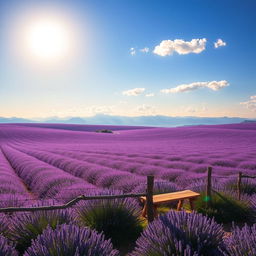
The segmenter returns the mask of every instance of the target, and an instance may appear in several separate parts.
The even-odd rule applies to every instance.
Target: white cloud
[[[85,110],[86,113],[91,115],[92,114],[100,114],[98,113],[104,114],[108,114],[112,113],[115,107],[116,106],[98,106],[92,105],[94,106],[87,107]]]
[[[153,106],[143,104],[143,105],[138,106],[136,109],[137,112],[139,112],[139,114],[147,115],[151,115],[155,113],[155,107]]]
[[[184,110],[184,111],[190,113],[194,113],[198,111],[195,109],[197,108],[193,107],[189,106],[191,107],[186,107]]]
[[[195,90],[201,88],[209,88],[212,90],[216,91],[228,86],[229,86],[229,84],[226,80],[222,80],[220,81],[201,82],[195,82],[188,84],[181,84],[174,88],[166,89],[161,90],[161,92],[167,94],[172,93],[185,92]]]
[[[90,116],[101,113],[102,114],[112,114],[116,107],[115,105],[105,106],[107,105],[93,105],[89,107],[82,106],[70,107],[64,110],[63,109],[62,107],[58,106],[50,110],[51,115],[57,116],[62,118],[69,117],[79,116],[82,117],[86,116]]]
[[[217,48],[221,47],[222,46],[226,46],[226,42],[225,42],[221,39],[219,39],[214,43],[214,47]]]
[[[146,47],[142,49],[139,50],[144,53],[148,53],[149,52],[149,48],[147,47]]]
[[[256,112],[256,95],[254,95],[250,97],[249,101],[239,103],[242,105],[243,105],[248,109]]]
[[[205,50],[207,39],[206,41],[206,37],[201,39],[193,39],[190,41],[185,41],[181,39],[169,40],[163,40],[160,44],[156,46],[153,52],[154,53],[158,55],[163,56],[171,55],[175,52],[182,55],[192,53],[200,53]]]
[[[130,53],[133,57],[136,53],[136,52],[135,48],[131,47],[133,48],[130,48]]]
[[[206,113],[204,112],[208,111],[208,107],[204,106],[206,105],[201,104],[197,106],[191,106],[183,107],[182,110],[183,112],[192,113]]]
[[[122,93],[123,95],[130,96],[137,96],[141,94],[145,91],[145,88],[135,88],[130,90],[124,91]]]
[[[153,97],[154,95],[154,93],[149,93],[144,96],[148,97]]]
[[[117,103],[122,104],[127,104],[128,102],[124,100],[121,100]]]

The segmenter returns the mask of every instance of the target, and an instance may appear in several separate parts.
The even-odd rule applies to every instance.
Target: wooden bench
[[[187,199],[189,200],[191,210],[195,209],[194,208],[194,204],[193,203],[196,198],[200,196],[200,194],[190,190],[185,190],[183,191],[175,192],[162,194],[154,195],[153,198],[154,212],[155,218],[157,215],[157,208],[160,204],[174,201],[178,201],[177,210],[180,211],[183,205],[184,200]],[[142,212],[142,216],[145,217],[146,217],[147,213],[146,201],[146,197],[140,197],[140,199],[144,205]]]

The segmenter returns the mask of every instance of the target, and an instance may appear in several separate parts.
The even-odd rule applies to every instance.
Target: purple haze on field
[[[256,123],[244,123],[242,124],[184,127],[174,128],[161,128],[114,126],[99,126],[52,124],[0,124],[0,207],[21,206],[30,206],[36,203],[45,204],[49,198],[54,199],[56,204],[67,202],[77,196],[83,194],[87,195],[105,193],[115,190],[122,191],[119,193],[140,192],[146,192],[146,175],[155,175],[155,192],[167,192],[185,189],[190,189],[201,192],[206,190],[206,170],[208,166],[213,166],[213,176],[212,183],[215,190],[225,191],[233,197],[237,196],[236,185],[237,175],[239,171],[249,175],[256,175]],[[241,200],[249,201],[254,209],[256,209],[256,202],[255,181],[243,179]],[[201,254],[190,243],[176,242],[175,248],[188,256]],[[15,219],[7,215],[2,218],[3,223],[1,233],[9,232],[8,224]],[[95,133],[100,129],[110,129],[114,133]],[[198,221],[193,219],[189,225],[195,222],[199,225],[205,221],[200,217]],[[40,244],[36,244],[35,248],[42,248]],[[76,207],[69,213],[72,219],[72,212]],[[209,230],[212,236],[214,230]],[[207,226],[213,227],[208,222]],[[46,231],[50,234],[54,231]],[[29,220],[29,216],[25,217]]]
[[[9,124],[0,125],[0,145],[3,152],[0,156],[0,171],[4,174],[0,190],[1,194],[12,193],[24,194],[28,198],[42,198],[64,196],[70,187],[79,191],[88,189],[101,188],[122,189],[126,192],[132,191],[139,185],[146,182],[145,175],[153,175],[158,179],[173,182],[181,188],[191,187],[192,183],[205,179],[206,169],[209,165],[213,166],[213,176],[222,179],[226,177],[233,177],[240,171],[252,175],[256,173],[256,164],[255,160],[256,148],[256,124],[245,124],[202,126],[171,128],[123,127],[105,127],[114,130],[113,134],[101,134],[94,132],[99,126],[51,124]]]

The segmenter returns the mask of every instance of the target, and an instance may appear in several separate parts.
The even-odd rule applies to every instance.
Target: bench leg
[[[191,210],[194,210],[194,199],[190,198],[189,201]]]
[[[183,205],[183,200],[179,200],[177,208],[177,211],[180,211]]]
[[[157,205],[154,205],[154,217],[156,218],[158,215],[157,209]]]
[[[146,218],[147,212],[147,210],[146,203],[145,203],[143,208],[141,216],[145,218]]]
[[[144,206],[145,207],[143,207],[141,216],[145,218],[147,218],[147,208],[145,203]],[[157,205],[154,205],[154,217],[157,217],[158,215],[157,209]]]

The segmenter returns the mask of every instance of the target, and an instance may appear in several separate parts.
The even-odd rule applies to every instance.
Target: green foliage
[[[210,217],[214,217],[217,222],[221,223],[242,222],[251,222],[253,218],[253,211],[249,205],[246,201],[240,201],[235,199],[231,196],[221,192],[217,192],[212,194],[211,200],[207,200],[205,194],[203,192],[201,195],[195,202],[195,207],[198,212]],[[209,201],[209,206],[208,208],[205,201]]]
[[[111,200],[103,202],[102,200],[94,204],[87,204],[79,209],[79,219],[81,224],[89,227],[98,231],[99,232],[103,231],[103,232],[108,240],[110,238],[113,244],[117,248],[124,247],[136,241],[143,229],[141,221],[138,212],[134,208],[134,206],[126,203],[122,203],[123,200]]]

